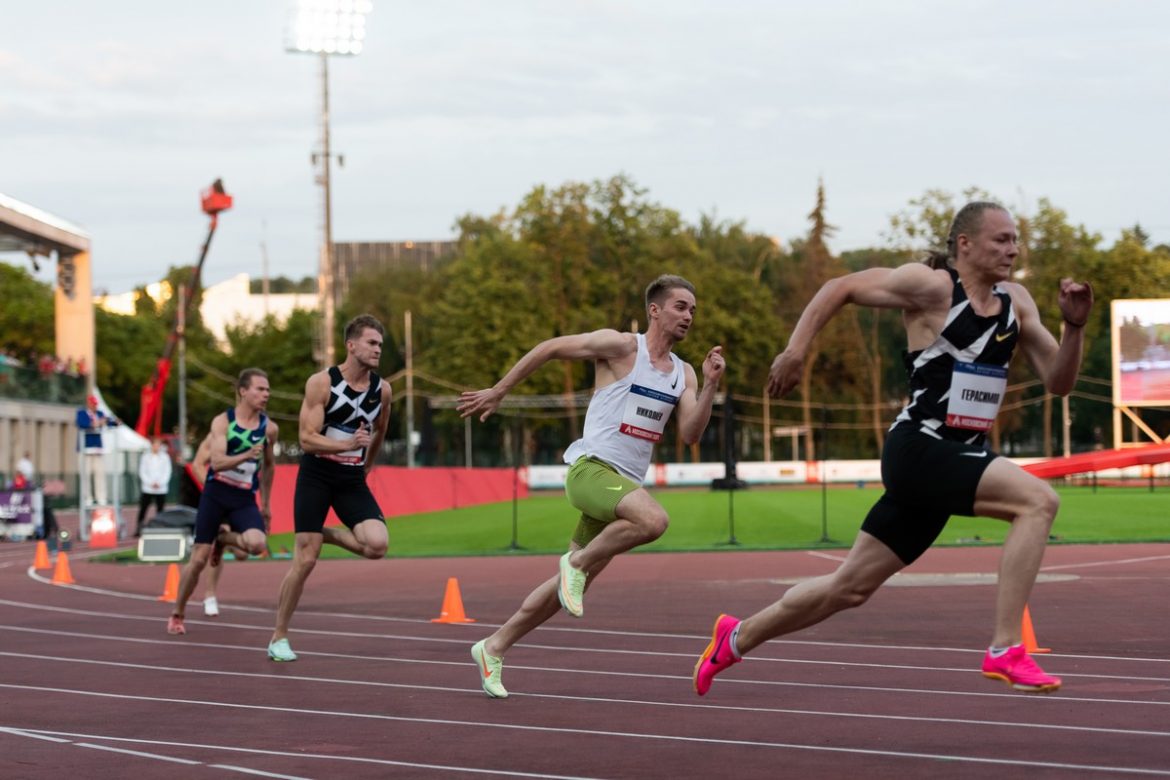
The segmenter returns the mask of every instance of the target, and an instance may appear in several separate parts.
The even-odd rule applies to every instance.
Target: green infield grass
[[[850,546],[868,509],[880,495],[880,488],[835,487],[823,492],[816,488],[783,489],[755,487],[732,494],[701,489],[657,490],[654,494],[671,515],[671,525],[663,537],[639,551],[761,550],[776,549],[841,548]],[[565,549],[578,517],[560,492],[541,492],[518,502],[515,512],[515,541],[520,549],[513,549],[513,503],[505,502],[389,519],[391,557],[479,555],[559,552]],[[1166,489],[1120,488],[1059,487],[1062,504],[1052,532],[1052,543],[1170,542],[1170,497]],[[1009,524],[991,519],[954,517],[936,543],[942,545],[1000,544]],[[292,534],[274,534],[269,545],[273,551],[292,550]],[[350,554],[327,544],[322,557],[344,557]],[[732,513],[736,545],[730,545]]]

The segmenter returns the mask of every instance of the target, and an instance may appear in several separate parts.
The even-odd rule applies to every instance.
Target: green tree
[[[51,286],[36,279],[24,268],[0,262],[0,289],[9,305],[0,306],[0,347],[19,359],[27,360],[37,353],[55,354],[54,313],[54,294]]]

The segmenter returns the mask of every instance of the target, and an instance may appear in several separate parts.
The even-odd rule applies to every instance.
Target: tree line
[[[404,314],[411,311],[416,427],[422,439],[416,463],[462,464],[467,427],[440,397],[492,384],[535,343],[550,337],[600,328],[645,329],[644,286],[660,273],[678,273],[696,284],[698,307],[693,328],[676,352],[696,366],[712,344],[722,344],[729,363],[723,387],[735,400],[741,458],[762,459],[766,425],[798,431],[799,458],[876,458],[884,431],[905,399],[904,335],[898,313],[848,307],[819,335],[797,392],[764,410],[762,395],[769,367],[813,293],[828,279],[857,269],[913,262],[928,247],[943,247],[953,212],[969,199],[996,199],[978,189],[956,194],[931,189],[893,214],[879,246],[834,254],[826,190],[817,186],[804,235],[782,242],[737,222],[704,215],[691,225],[624,175],[605,180],[533,188],[514,208],[457,219],[457,249],[435,269],[393,268],[362,273],[352,280],[337,316],[339,324],[357,313],[370,312],[388,326],[381,373],[392,378],[406,368]],[[1170,246],[1153,244],[1137,224],[1110,245],[1043,198],[1033,210],[1012,209],[1022,238],[1016,273],[1032,292],[1045,324],[1059,337],[1058,281],[1061,277],[1089,280],[1097,301],[1088,325],[1082,379],[1071,397],[1073,449],[1112,445],[1110,299],[1170,296]],[[229,326],[226,344],[218,344],[197,316],[198,296],[187,324],[189,430],[197,437],[232,398],[231,378],[252,364],[267,370],[273,391],[269,410],[278,421],[295,422],[305,381],[315,368],[316,313],[296,312],[287,320]],[[175,317],[175,300],[153,300],[144,287],[137,289],[137,311],[128,317],[98,310],[96,381],[116,413],[130,422],[137,418],[140,388],[149,378]],[[583,409],[572,402],[511,410],[471,427],[475,465],[558,462],[561,450],[580,433]],[[1020,456],[1059,453],[1061,432],[1056,408],[1022,360],[1016,362],[992,445]],[[30,348],[52,350],[52,290],[14,266],[0,267],[7,298],[29,301],[31,308],[4,307],[0,331]],[[591,386],[592,366],[566,362],[544,366],[513,393],[568,397]],[[670,436],[659,449],[660,460],[722,460],[721,425],[714,421],[701,443],[689,451]],[[386,460],[403,463],[405,444],[405,383],[398,377]],[[163,411],[165,428],[177,426],[176,382],[172,379]],[[1146,420],[1161,436],[1170,433],[1170,413],[1147,413]],[[281,426],[285,454],[296,454],[296,424]],[[189,278],[190,268],[174,267],[166,275],[172,289]],[[773,459],[791,458],[786,439],[776,443]],[[345,355],[340,333],[336,334],[337,355]]]

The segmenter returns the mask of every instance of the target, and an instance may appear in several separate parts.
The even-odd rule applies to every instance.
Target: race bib
[[[620,428],[621,433],[656,443],[661,440],[667,422],[679,398],[637,384],[631,386],[626,403]]]
[[[337,462],[349,465],[359,465],[364,463],[364,448],[359,448],[343,452],[324,454],[320,456]],[[356,429],[338,425],[328,425],[323,432],[327,438],[335,440],[345,440],[352,437]]]
[[[1006,390],[1008,372],[1005,367],[955,361],[947,410],[946,424],[951,427],[980,431],[987,431],[992,427]]]
[[[216,472],[212,477],[217,480],[241,489],[251,489],[253,482],[253,478],[258,468],[258,460],[247,460],[231,469],[221,472]]]

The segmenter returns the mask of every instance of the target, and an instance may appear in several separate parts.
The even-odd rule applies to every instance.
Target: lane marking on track
[[[685,736],[673,734],[560,727],[440,718],[432,718],[283,707],[121,694],[109,694],[45,687],[0,684],[0,687],[134,701],[235,709],[250,711],[393,722],[565,735],[598,737],[607,740],[607,744],[626,740],[729,747],[748,747],[832,754],[858,755],[996,766],[1089,771],[1158,776],[1170,776],[1170,770],[1102,764],[1098,765],[1034,760],[1012,759],[950,753],[934,753],[792,743],[759,740]],[[326,756],[331,760],[382,761],[348,756]],[[121,739],[96,735],[73,735],[88,739]],[[64,732],[43,731],[58,736]],[[177,744],[158,741],[147,744]],[[216,745],[219,750],[232,749]],[[297,754],[299,759],[309,754]],[[269,752],[248,750],[255,753]]]
[[[1063,564],[1047,566],[1042,566],[1040,570],[1041,572],[1067,569],[1129,564],[1165,560],[1170,560],[1170,555],[1162,555],[1158,556],[1152,556],[1135,558],[1067,564]]]
[[[985,651],[980,649],[911,645],[893,645],[831,641],[785,640],[776,638],[768,643],[769,647],[778,648],[783,645],[853,649],[928,652],[943,652],[982,655]],[[150,622],[161,621],[160,617],[61,607],[0,599],[0,605],[37,611],[49,611],[88,617],[99,617],[123,620]],[[425,642],[440,644],[464,644],[467,639],[453,639],[318,629],[297,628],[296,633],[300,634]],[[709,640],[709,635],[692,635],[610,630],[590,630],[576,629],[576,633],[635,638],[656,638],[703,642]],[[549,645],[525,643],[520,647],[532,649],[651,655],[652,651],[588,648],[565,645]],[[1148,658],[1058,653],[1050,657],[1072,659],[1170,663],[1170,658]],[[271,627],[228,622],[221,619],[203,620],[187,618],[185,622],[189,625],[230,628],[254,631],[271,631]],[[456,630],[493,628],[500,624],[478,623],[450,625]],[[432,626],[430,619],[388,619],[422,626]],[[787,662],[791,660],[753,654],[748,660]],[[341,614],[311,613],[319,618],[350,617]],[[543,625],[538,630],[542,632],[557,630]],[[660,653],[664,655],[688,655],[688,653]],[[272,610],[261,610],[256,607],[255,611],[271,614]],[[14,631],[23,627],[6,626]],[[359,619],[367,616],[355,615]],[[144,597],[153,602],[158,600]],[[837,662],[826,660],[829,664]]]
[[[79,747],[101,750],[131,755],[146,758],[189,765],[202,765],[203,762],[158,754],[113,747],[85,742],[74,742],[73,744]]]
[[[211,768],[222,769],[252,775],[273,778],[280,780],[311,780],[313,779],[297,775],[292,775],[272,773],[239,766],[220,764],[209,764]]]
[[[399,688],[412,688],[414,684],[346,680],[284,674],[266,674],[194,669],[123,662],[50,656],[0,651],[0,657],[18,657],[36,661],[55,661],[70,664],[84,664],[196,674],[322,681],[338,684]],[[935,688],[912,688],[800,682],[795,681],[724,678],[727,684],[746,686],[775,686],[791,688],[866,691],[978,698],[1008,698],[1021,701],[1021,694],[942,690]],[[605,670],[590,670],[515,664],[508,669],[540,673],[586,675],[672,681],[690,681],[690,676]],[[1170,701],[1153,701],[1070,696],[1062,693],[1058,696],[1022,697],[1028,701],[1046,702],[1088,703],[1093,705],[1114,704],[1129,706],[1170,706]],[[466,668],[469,664],[465,662],[386,657],[359,656],[336,653],[297,652],[303,655],[320,657],[444,667],[451,666]],[[192,643],[193,646],[257,652],[256,648]],[[941,671],[972,675],[971,669],[937,669],[925,668],[921,671]],[[461,692],[468,689],[427,685],[426,690]],[[680,703],[675,706],[704,708],[711,705],[699,703]],[[1135,678],[1112,678],[1131,681]],[[1170,682],[1155,677],[1155,681]],[[773,711],[765,708],[758,711]]]
[[[591,777],[558,775],[519,771],[498,770],[476,767],[434,764],[332,754],[292,753],[243,747],[133,738],[96,734],[78,734],[69,732],[22,729],[0,726],[0,731],[17,735],[43,739],[159,759],[200,765],[204,762],[182,759],[177,759],[155,754],[113,748],[87,743],[74,742],[70,739],[58,739],[47,735],[59,735],[73,738],[169,747],[175,747],[237,753],[260,756],[272,756],[281,758],[312,759],[336,762],[356,763],[424,769],[451,772],[540,779],[545,780],[599,780]],[[294,780],[306,780],[300,777],[271,773],[229,765],[209,764],[213,767],[273,778],[290,778]]]

